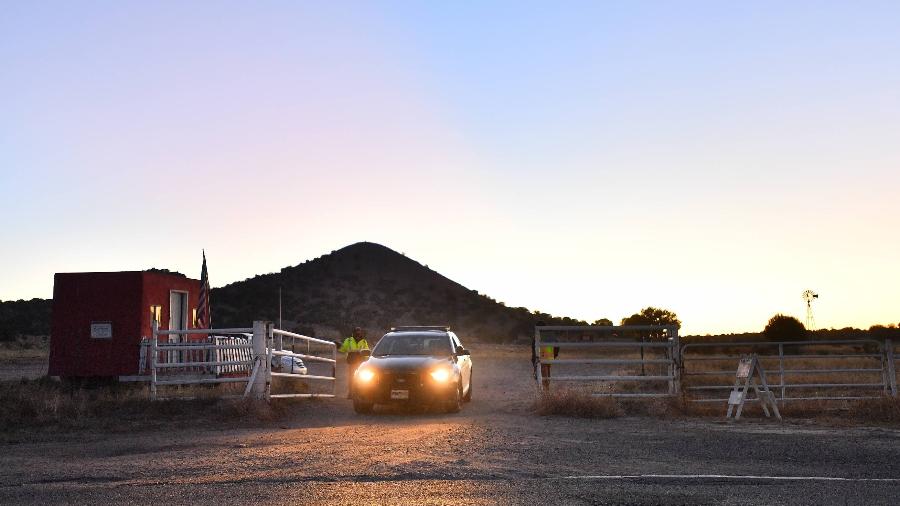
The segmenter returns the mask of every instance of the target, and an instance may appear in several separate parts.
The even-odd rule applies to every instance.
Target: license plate
[[[392,400],[409,400],[409,390],[392,390],[390,395]]]

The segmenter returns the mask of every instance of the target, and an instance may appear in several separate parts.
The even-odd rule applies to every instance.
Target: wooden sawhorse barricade
[[[769,388],[766,380],[765,373],[755,353],[741,358],[736,373],[734,387],[729,397],[726,418],[731,418],[733,413],[735,421],[740,419],[744,405],[747,400],[747,394],[751,387],[757,396],[754,400],[760,402],[766,417],[770,417],[769,406],[778,420],[782,420],[774,395]],[[758,377],[759,385],[754,377]]]

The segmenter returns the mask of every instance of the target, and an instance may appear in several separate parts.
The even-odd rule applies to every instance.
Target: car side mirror
[[[360,351],[360,355],[363,357],[369,358],[371,355],[371,350],[365,349]]]
[[[470,355],[470,351],[461,346],[457,348],[456,356],[466,356]]]

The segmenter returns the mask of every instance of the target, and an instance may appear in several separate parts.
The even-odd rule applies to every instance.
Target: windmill
[[[812,301],[820,296],[811,290],[807,290],[802,293],[803,298],[806,303],[807,308],[806,313],[806,326],[807,330],[815,330],[815,322],[812,309]]]

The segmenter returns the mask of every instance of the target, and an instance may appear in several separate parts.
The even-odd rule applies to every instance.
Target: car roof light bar
[[[397,331],[436,331],[449,332],[450,328],[449,324],[444,326],[404,326],[392,327],[391,330],[392,332]]]

